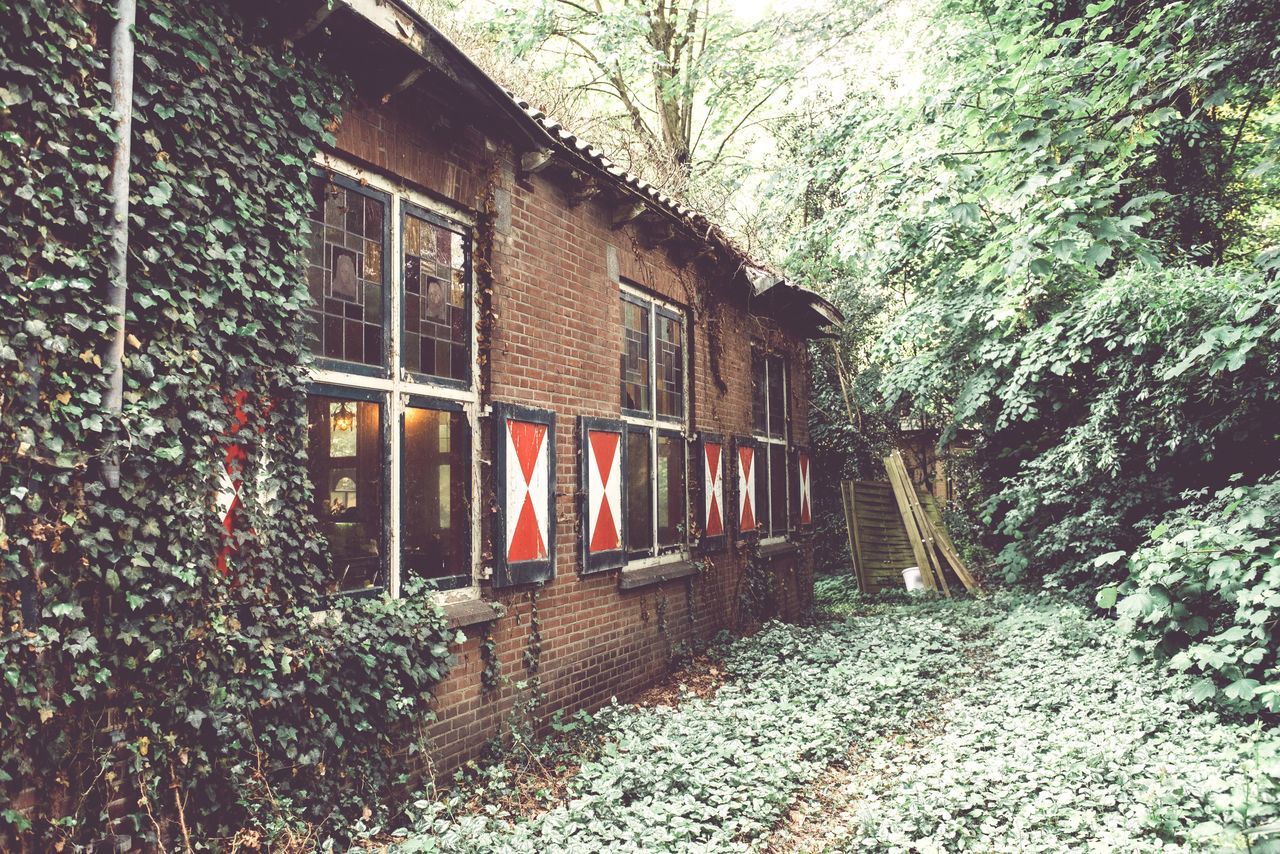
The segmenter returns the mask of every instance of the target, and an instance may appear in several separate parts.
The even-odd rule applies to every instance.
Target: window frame
[[[690,559],[689,509],[690,505],[689,437],[690,389],[690,331],[687,313],[682,307],[642,289],[627,280],[618,283],[620,299],[645,308],[649,319],[647,332],[649,344],[648,372],[649,388],[649,411],[632,410],[622,405],[621,376],[618,377],[619,410],[624,427],[624,436],[633,431],[644,430],[648,431],[650,524],[651,545],[641,550],[632,549],[627,539],[627,524],[624,517],[623,534],[624,568],[639,568]],[[679,522],[680,535],[676,543],[660,547],[658,532],[657,450],[659,433],[679,438],[681,446],[681,459],[684,465],[683,492],[684,519]],[[681,416],[657,415],[657,319],[660,315],[679,322],[681,347]],[[620,322],[618,343],[622,347],[623,326]],[[624,468],[623,493],[627,493],[626,472]]]
[[[790,498],[791,459],[794,449],[792,442],[792,424],[790,400],[790,363],[785,354],[770,350],[758,343],[753,343],[751,351],[753,412],[752,417],[752,435],[757,447],[754,464],[756,468],[756,483],[760,484],[760,466],[762,457],[767,470],[766,477],[769,487],[766,492],[768,507],[754,507],[760,545],[767,545],[785,542],[792,531]],[[781,361],[783,422],[781,435],[772,435],[770,404],[770,374],[769,365],[771,358]],[[783,491],[783,523],[779,528],[773,524],[774,514],[772,505],[774,477],[771,448],[775,446],[783,447],[783,476],[786,484]],[[764,412],[763,432],[755,427],[756,414],[754,410],[757,356],[762,367],[762,393],[759,398],[763,402]]]
[[[402,240],[408,216],[412,215],[445,229],[463,234],[463,266],[468,282],[465,304],[465,325],[470,332],[464,343],[467,363],[474,371],[475,353],[475,322],[473,253],[471,227],[449,218],[411,200],[402,200],[399,206],[397,244]],[[464,380],[411,371],[403,366],[403,359],[400,359],[402,373],[408,381],[417,385],[460,389],[464,390],[474,386],[471,376]],[[403,342],[406,335],[406,315],[402,307],[399,313],[398,341]],[[397,251],[400,291],[402,291],[405,274],[403,252]]]
[[[411,407],[464,412],[470,441],[470,495],[468,586],[432,592],[442,604],[479,598],[482,550],[477,496],[481,495],[481,463],[479,373],[474,300],[475,288],[473,259],[476,219],[465,210],[408,187],[380,173],[365,169],[325,151],[314,156],[312,163],[338,185],[387,195],[388,207],[383,219],[388,232],[383,253],[384,276],[388,286],[384,307],[386,369],[370,374],[359,370],[360,364],[314,358],[308,394],[317,388],[338,389],[344,393],[372,395],[383,403],[385,488],[389,493],[384,514],[384,585],[353,593],[334,594],[332,598],[385,593],[396,599],[401,597],[403,462],[405,411]],[[404,331],[404,266],[402,244],[405,205],[464,235],[464,268],[469,279],[467,302],[467,346],[469,377],[464,381],[413,373],[403,367],[401,348]]]
[[[362,597],[376,595],[385,590],[390,576],[390,534],[389,521],[392,495],[390,479],[387,475],[390,463],[389,448],[389,434],[391,430],[388,403],[384,396],[375,391],[343,385],[323,382],[310,382],[307,388],[307,397],[325,397],[348,401],[376,404],[379,408],[379,443],[381,447],[379,462],[383,469],[381,523],[381,535],[378,541],[380,549],[379,574],[383,583],[369,587],[335,591],[326,595],[331,598],[346,597]],[[311,498],[311,506],[315,508],[315,494]],[[325,566],[326,574],[332,570],[332,566]]]
[[[392,226],[392,193],[363,183],[331,168],[326,167],[328,181],[347,190],[384,203],[383,235],[382,279],[386,292],[382,301],[382,364],[369,364],[354,362],[313,354],[314,362],[318,368],[339,374],[383,378],[389,377],[392,366],[391,324],[393,316],[390,297],[393,286],[391,281],[392,259],[388,257],[394,230]],[[323,221],[323,209],[320,216]]]

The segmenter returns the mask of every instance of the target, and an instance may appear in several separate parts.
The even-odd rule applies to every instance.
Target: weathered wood
[[[856,497],[854,493],[854,486],[851,482],[841,481],[841,488],[842,505],[844,510],[851,560],[860,592],[864,593],[868,592],[858,528],[858,521],[856,511]]]
[[[935,575],[938,586],[949,599],[951,595],[943,563],[937,551],[932,526],[925,514],[900,452],[894,450],[885,460],[891,482],[895,487],[895,494],[900,491],[910,513],[910,521],[914,526],[916,535],[920,540],[930,571]]]
[[[642,202],[636,202],[632,203],[624,203],[616,207],[613,212],[611,218],[612,227],[615,229],[619,228],[637,218],[645,211],[647,206]]]
[[[520,169],[524,175],[532,175],[541,171],[551,164],[554,154],[548,149],[539,149],[526,152],[521,155]]]
[[[933,496],[926,493],[925,498],[927,509],[931,510],[930,521],[935,527],[934,534],[938,547],[966,588],[969,592],[979,591],[980,587],[960,556],[950,537]]]
[[[932,575],[932,566],[924,548],[923,539],[916,525],[907,496],[898,483],[894,468],[886,460],[886,466],[895,498],[898,504],[900,515],[906,527],[908,537],[916,564],[920,571],[926,589],[937,590],[938,586]]]
[[[387,91],[381,98],[381,103],[385,104],[389,102],[392,97],[406,90],[416,82],[427,71],[427,66],[423,65],[419,65],[409,71],[392,86]]]

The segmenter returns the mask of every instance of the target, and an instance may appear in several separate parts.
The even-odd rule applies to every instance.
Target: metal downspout
[[[125,318],[128,285],[127,280],[129,230],[129,192],[134,65],[133,29],[136,21],[136,0],[116,0],[117,19],[111,38],[110,80],[117,141],[110,175],[110,192],[112,203],[110,230],[110,260],[107,301],[115,326],[113,339],[107,352],[106,364],[110,375],[105,404],[109,416],[118,420],[123,410],[123,361],[126,337]],[[104,462],[103,478],[110,489],[118,489],[120,477],[119,457],[114,454]]]

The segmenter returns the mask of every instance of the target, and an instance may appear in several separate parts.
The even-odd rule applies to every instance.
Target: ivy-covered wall
[[[413,753],[430,689],[447,670],[449,632],[428,598],[351,603],[343,617],[315,620],[321,547],[306,508],[302,252],[311,200],[307,185],[313,151],[329,137],[347,87],[316,59],[298,56],[227,4],[145,0],[139,7],[133,138],[124,416],[116,422],[103,411],[104,354],[111,326],[105,303],[109,202],[106,189],[114,143],[106,69],[113,3],[0,0],[0,467],[0,847],[50,851],[57,841],[89,842],[122,832],[144,847],[159,837],[221,843],[274,839],[373,810],[407,764],[385,762],[389,753]],[[248,453],[235,539],[226,543],[215,503],[228,446],[233,440]],[[111,453],[123,461],[119,491],[104,488],[100,466]],[[235,399],[247,420],[231,435]],[[224,573],[215,568],[226,545],[235,546]]]

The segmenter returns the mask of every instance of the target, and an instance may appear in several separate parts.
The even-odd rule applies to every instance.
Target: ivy
[[[900,594],[867,600],[848,576],[822,583],[822,605],[843,618],[810,627],[773,623],[722,650],[728,682],[708,699],[686,694],[675,707],[612,704],[592,716],[588,739],[561,738],[553,747],[529,745],[529,755],[548,756],[576,770],[552,798],[513,799],[509,763],[477,767],[468,786],[413,803],[414,828],[399,832],[403,852],[649,852],[803,850],[851,851],[1240,850],[1274,843],[1280,808],[1280,743],[1258,730],[1185,705],[1175,696],[1185,680],[1129,660],[1126,638],[1113,622],[1092,618],[1086,608],[1049,596],[999,594],[988,599],[949,600]],[[785,844],[805,800],[829,796],[829,804],[804,846]]]
[[[429,690],[447,671],[452,633],[429,598],[353,600],[321,617],[323,548],[312,517],[305,463],[305,395],[308,365],[304,268],[313,154],[331,138],[348,86],[315,57],[293,53],[261,21],[227,5],[145,0],[139,7],[131,179],[125,411],[118,419],[103,410],[104,352],[113,322],[104,305],[109,168],[114,150],[107,69],[111,3],[0,2],[0,277],[0,630],[0,799],[35,788],[36,810],[0,812],[0,831],[41,850],[127,832],[147,847],[176,837],[213,848],[233,839],[264,844],[305,827],[331,831],[346,816],[375,812],[405,771],[423,766]],[[230,442],[246,451],[240,512],[230,537],[221,528],[216,499]],[[102,486],[101,462],[113,454],[122,460],[120,490]],[[108,830],[107,804],[121,798],[127,815]],[[237,400],[247,426],[230,435]],[[215,568],[228,547],[226,573]]]

